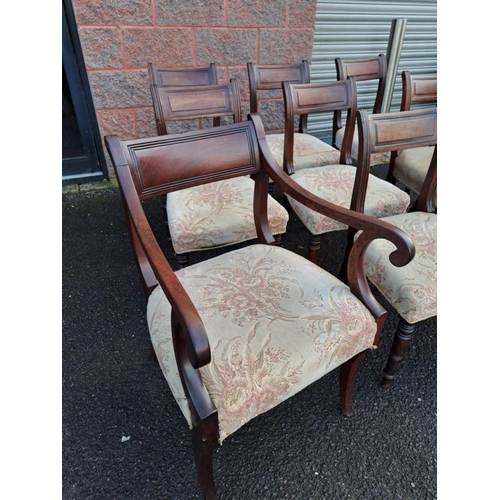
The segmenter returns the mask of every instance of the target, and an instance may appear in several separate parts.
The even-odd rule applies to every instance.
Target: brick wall
[[[214,61],[218,65],[220,83],[236,77],[239,82],[242,96],[244,117],[249,111],[248,81],[246,63],[250,61],[262,64],[296,62],[306,59],[311,61],[317,0],[72,0],[101,134],[117,134],[122,140],[156,135],[146,64],[150,62],[160,67],[188,67],[205,66]],[[283,107],[280,95],[267,94],[259,108],[267,131],[281,130],[283,126]]]

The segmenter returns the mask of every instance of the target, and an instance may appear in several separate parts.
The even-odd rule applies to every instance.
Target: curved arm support
[[[172,328],[173,342],[177,365],[184,391],[189,404],[193,426],[198,425],[201,421],[206,419],[211,415],[217,415],[217,410],[203,383],[198,369],[194,367],[191,361],[191,356],[192,348],[189,341],[193,333],[186,318],[172,307],[171,322]]]
[[[196,309],[189,296],[170,266],[158,244],[145,215],[140,201],[128,166],[119,163],[115,168],[119,183],[121,192],[126,205],[130,223],[157,280],[170,303],[183,322],[187,346],[185,350],[193,367],[198,368],[209,363],[211,359],[209,340],[202,322]],[[110,142],[113,147],[112,138],[108,138],[108,146]]]
[[[389,223],[330,203],[308,191],[298,184],[280,168],[274,159],[265,138],[264,128],[258,114],[252,113],[248,117],[254,124],[258,140],[262,164],[276,184],[287,194],[309,208],[338,221],[344,223],[353,228],[363,231],[353,247],[349,259],[349,285],[353,291],[366,306],[380,312],[380,306],[376,307],[372,304],[377,303],[371,294],[364,272],[363,260],[366,247],[370,241],[379,238],[384,238],[392,242],[397,248],[390,254],[390,260],[395,266],[402,267],[411,261],[415,254],[415,248],[412,241],[404,231]]]

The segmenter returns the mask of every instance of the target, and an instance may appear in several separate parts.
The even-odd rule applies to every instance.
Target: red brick
[[[196,29],[197,53],[198,64],[202,65],[214,62],[220,65],[244,65],[249,61],[254,61],[256,57],[256,30],[204,29]]]
[[[109,72],[95,72],[89,73],[89,81],[92,92],[95,109],[110,108],[129,108],[146,106],[150,106],[152,102],[147,71],[111,71]]]
[[[148,29],[139,28],[137,29],[123,29],[123,39],[126,63],[131,67],[138,68],[146,68],[148,63],[151,62],[157,66],[162,67],[193,66],[194,62],[194,57],[193,34],[191,29],[187,28],[170,28]]]
[[[313,43],[314,29],[294,29],[290,30],[261,30],[259,44],[259,64],[281,64],[286,63],[299,62],[305,59],[311,62]]]
[[[110,69],[123,68],[123,63],[120,44],[119,33],[118,29],[114,28],[80,28],[79,33],[80,39],[84,55],[85,63],[87,69]]]
[[[120,140],[128,140],[136,138],[135,117],[134,110],[130,109],[110,109],[108,110],[98,110],[96,111],[100,132],[102,137],[109,135],[117,135]]]
[[[227,14],[228,26],[239,27],[284,27],[286,24],[286,0],[276,0],[272,1],[264,0],[253,0],[250,4],[248,0],[228,0],[227,7]]]
[[[136,120],[138,129],[138,138],[144,138],[153,137],[157,136],[157,133],[154,115],[154,111],[152,107],[146,108],[139,108],[135,109]]]
[[[153,17],[151,7],[151,0],[73,0],[73,4],[75,15],[78,25],[113,25],[117,26],[122,25],[153,25]]]
[[[157,24],[165,26],[204,26],[208,27],[215,26],[223,26],[224,22],[224,13],[223,8],[224,0],[164,0],[156,2]]]
[[[316,12],[317,0],[289,0],[288,25],[290,27],[294,27],[315,28]]]

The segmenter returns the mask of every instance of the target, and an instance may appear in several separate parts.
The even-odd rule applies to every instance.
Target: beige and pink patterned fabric
[[[384,239],[376,240],[369,245],[365,257],[365,271],[370,281],[374,284],[403,319],[412,324],[437,315],[437,215],[423,212],[414,212],[382,219],[404,230],[411,237],[416,249],[416,255],[410,263],[403,267],[396,267],[389,262],[389,255],[395,248],[394,244]]]
[[[338,164],[340,160],[340,151],[336,149],[317,138],[309,134],[295,133],[294,138],[294,149],[293,160],[294,170],[296,171],[308,168],[333,164]],[[266,140],[273,156],[280,167],[283,167],[284,134],[270,134],[266,136]]]
[[[356,171],[356,167],[348,165],[332,165],[296,172],[292,177],[294,181],[309,191],[327,201],[346,208],[350,206]],[[377,218],[390,216],[406,212],[410,202],[410,196],[397,187],[370,174],[368,184],[364,213]],[[348,227],[344,224],[336,221],[308,208],[287,195],[290,204],[297,215],[312,234],[317,235],[332,231],[343,230]]]
[[[406,186],[417,193],[419,193],[423,184],[431,162],[435,147],[429,146],[409,149],[401,151],[395,159],[393,175]],[[437,207],[437,193],[434,199],[434,203]]]
[[[263,245],[251,245],[175,272],[201,315],[210,342],[212,357],[210,364],[200,369],[202,380],[218,411],[220,442],[251,419],[269,410],[317,380],[358,353],[372,346],[377,326],[372,315],[341,281],[302,257],[279,247]],[[175,362],[171,330],[171,307],[162,290],[158,286],[148,300],[147,316],[152,342],[161,367],[174,396],[191,427],[191,417]]]
[[[225,180],[185,189],[167,194],[167,213],[171,238],[174,251],[178,254],[235,244],[256,238],[256,233],[253,212],[254,181],[248,177],[240,177],[232,179]],[[268,218],[271,230],[273,235],[285,233],[289,217],[287,211],[274,198],[268,196]]]
[[[383,153],[372,153],[370,160],[370,166],[375,166],[381,164],[387,164],[390,162],[391,152],[385,152]],[[354,161],[357,161],[358,157],[358,130],[356,124],[353,138],[353,142],[351,152],[351,156]],[[341,127],[336,134],[335,143],[339,148],[341,147],[345,131],[345,127]]]

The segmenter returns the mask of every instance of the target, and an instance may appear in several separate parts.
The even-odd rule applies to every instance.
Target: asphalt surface
[[[201,499],[191,447],[190,431],[168,388],[159,366],[149,358],[149,341],[146,320],[146,305],[128,238],[119,191],[111,189],[77,194],[63,194],[63,438],[62,499],[67,500]],[[393,386],[386,390],[380,387],[381,375],[398,321],[395,312],[376,291],[376,296],[389,312],[378,350],[369,352],[361,363],[356,380],[353,418],[342,417],[339,406],[338,369],[274,409],[258,417],[227,438],[214,456],[214,473],[220,499],[381,500],[409,499],[424,500],[437,498],[437,322],[436,318],[424,321],[417,328]],[[326,234],[320,252],[319,265],[337,275],[343,255],[345,232]],[[284,247],[306,256],[308,232],[292,212],[284,243]],[[159,200],[147,200],[144,207],[172,265],[175,261],[164,234]],[[229,249],[193,254],[193,261],[209,258]],[[383,167],[377,167],[376,175],[384,175]]]

